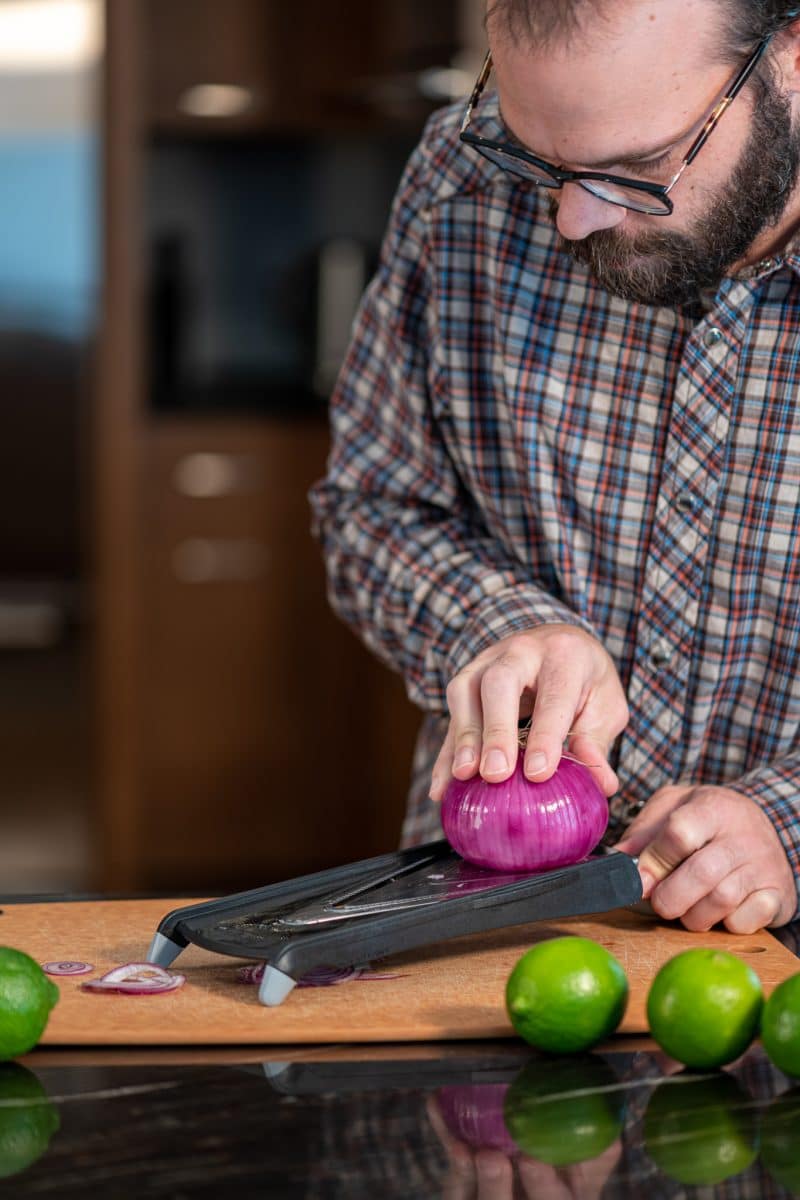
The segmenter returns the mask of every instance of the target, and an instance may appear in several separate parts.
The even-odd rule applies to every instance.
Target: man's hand
[[[513,1200],[514,1196],[531,1200],[597,1200],[605,1188],[621,1157],[622,1145],[619,1137],[596,1158],[558,1169],[526,1155],[520,1155],[512,1160],[500,1150],[486,1149],[472,1150],[449,1132],[436,1096],[432,1095],[427,1099],[426,1108],[431,1124],[447,1155],[449,1170],[442,1189],[442,1200]],[[514,1176],[516,1172],[520,1187],[515,1187]]]
[[[606,795],[613,795],[619,784],[607,758],[612,743],[628,722],[628,705],[614,663],[599,641],[580,628],[566,624],[551,624],[510,636],[485,650],[453,679],[446,690],[451,722],[433,771],[431,798],[439,802],[451,777],[468,780],[478,772],[489,782],[501,782],[511,775],[518,757],[518,720],[532,715],[524,766],[527,777],[542,782],[553,774],[569,734],[569,752],[589,767]]]
[[[783,925],[793,917],[797,904],[796,887],[789,861],[773,825],[759,805],[742,794],[724,787],[676,785],[658,789],[615,848],[638,857],[645,896],[663,919],[679,919],[688,930],[705,931],[721,921],[733,933],[749,934],[765,927]]]

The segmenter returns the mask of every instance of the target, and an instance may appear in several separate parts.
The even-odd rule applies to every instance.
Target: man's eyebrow
[[[606,170],[615,166],[634,166],[648,159],[656,157],[686,140],[699,129],[705,119],[701,119],[693,124],[690,128],[654,146],[638,151],[627,156],[618,155],[609,159],[581,162],[581,168],[592,170]],[[507,130],[514,140],[520,147],[535,155],[535,151],[531,150],[515,133],[501,113],[501,118]]]

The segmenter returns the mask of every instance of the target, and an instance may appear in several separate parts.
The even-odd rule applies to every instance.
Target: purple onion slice
[[[66,960],[62,961],[46,962],[41,964],[42,970],[47,974],[53,976],[76,976],[89,974],[95,969],[93,965],[83,962]]]
[[[162,968],[149,963],[128,963],[113,969],[98,979],[87,981],[81,985],[83,989],[89,991],[134,995],[161,994],[175,990],[185,984],[185,975],[169,972]]]

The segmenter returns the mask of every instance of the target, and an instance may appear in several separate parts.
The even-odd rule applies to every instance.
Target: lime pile
[[[11,1059],[26,1053],[38,1043],[47,1024],[50,1013],[59,998],[59,990],[30,956],[13,948],[0,946],[0,1061]]]
[[[731,952],[699,946],[679,953],[664,963],[653,980],[647,996],[647,1018],[652,1037],[668,1055],[689,1068],[701,1070],[717,1069],[742,1056],[761,1029],[764,1044],[774,1063],[790,1074],[800,1076],[800,973],[777,988],[765,1007],[760,978],[747,963]],[[592,1048],[615,1032],[626,1010],[629,988],[623,966],[605,947],[587,937],[565,936],[537,943],[518,960],[506,984],[506,1007],[513,1029],[533,1047],[554,1054],[575,1054]]]

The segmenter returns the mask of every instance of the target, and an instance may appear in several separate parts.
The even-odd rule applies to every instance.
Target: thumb
[[[647,900],[655,887],[673,871],[685,859],[685,854],[673,853],[659,844],[659,838],[645,846],[639,855],[638,866],[643,888],[643,897]]]

